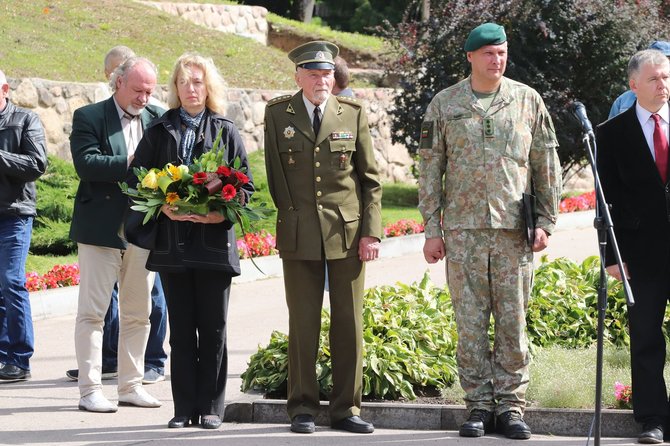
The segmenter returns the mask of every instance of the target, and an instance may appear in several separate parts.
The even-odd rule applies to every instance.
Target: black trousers
[[[171,384],[175,416],[218,415],[223,420],[225,391],[227,370],[226,322],[230,288],[232,277],[218,271],[193,269],[183,273],[160,273],[168,307],[168,314],[170,327],[171,365]]]
[[[670,293],[670,274],[651,277],[633,277],[630,281],[636,304],[628,309],[631,349],[632,393],[635,420],[639,422],[656,421],[664,423],[670,414],[667,388],[663,374],[666,355],[666,344],[662,329],[666,307]]]

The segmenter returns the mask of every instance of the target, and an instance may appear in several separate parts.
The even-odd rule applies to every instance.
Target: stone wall
[[[69,135],[71,131],[72,113],[79,107],[108,98],[110,94],[107,84],[101,83],[66,83],[33,78],[9,79],[10,89],[10,98],[15,104],[35,111],[40,117],[46,132],[49,153],[54,154],[64,159],[71,159],[69,143]],[[355,92],[358,100],[365,105],[375,148],[375,153],[383,179],[387,181],[411,181],[412,177],[410,171],[412,160],[404,146],[391,143],[391,129],[388,111],[392,105],[393,89],[357,89]],[[271,99],[282,94],[292,94],[292,91],[231,89],[227,91],[228,98],[227,115],[234,121],[242,136],[247,151],[252,152],[262,148],[264,143],[263,126],[265,104]],[[166,103],[166,87],[162,86],[153,93],[157,100]]]
[[[267,10],[263,7],[255,6],[186,3],[177,3],[139,1],[139,3],[151,6],[199,25],[226,33],[230,33],[254,39],[267,46],[268,36]]]

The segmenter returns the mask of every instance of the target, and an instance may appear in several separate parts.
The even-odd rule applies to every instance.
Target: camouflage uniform
[[[500,414],[512,409],[523,413],[528,376],[528,351],[525,330],[525,313],[532,280],[532,251],[525,241],[521,198],[523,192],[531,192],[531,182],[537,199],[537,226],[551,233],[556,222],[561,186],[560,165],[556,151],[557,143],[551,119],[539,94],[528,86],[503,77],[499,90],[488,111],[483,109],[472,91],[470,77],[437,94],[428,107],[421,131],[419,172],[419,208],[424,218],[426,238],[445,237],[447,279],[455,309],[459,339],[457,354],[461,384],[466,393],[466,404],[469,410],[483,409]],[[492,352],[487,333],[492,312],[495,320],[495,339]]]

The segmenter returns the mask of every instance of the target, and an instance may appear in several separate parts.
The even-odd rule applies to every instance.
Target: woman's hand
[[[161,211],[169,218],[174,221],[186,221],[205,224],[217,224],[225,221],[225,217],[219,212],[210,211],[207,215],[193,214],[179,214],[175,212],[179,209],[178,208],[165,204],[161,207]]]

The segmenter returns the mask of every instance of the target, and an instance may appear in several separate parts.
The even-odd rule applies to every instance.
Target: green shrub
[[[78,177],[72,163],[53,156],[49,156],[49,165],[45,174],[36,181],[37,195],[37,216],[34,226],[31,243],[31,253],[36,254],[65,255],[76,252],[76,245],[69,237],[69,229],[72,216],[75,195],[78,182]]]
[[[444,389],[453,383],[457,375],[455,356],[457,335],[454,315],[448,289],[433,286],[426,274],[420,282],[406,285],[383,286],[367,289],[363,313],[364,331],[363,394],[371,398],[414,399],[416,391],[424,387]],[[527,315],[527,330],[533,351],[538,347],[583,348],[595,345],[597,333],[597,313],[596,308],[599,262],[598,257],[589,257],[580,264],[563,257],[549,262],[544,255],[535,274]],[[288,360],[287,355],[288,343],[286,334],[274,332],[268,347],[262,348],[250,358],[249,367],[243,374],[242,390],[256,389],[279,396],[285,396]],[[605,325],[604,339],[609,346],[624,347],[629,344],[626,320],[626,304],[620,282],[609,278],[609,299]],[[328,337],[330,318],[328,311],[323,310],[320,346],[317,362],[317,372],[322,393],[327,396],[332,385]],[[493,322],[489,336],[493,336]]]

